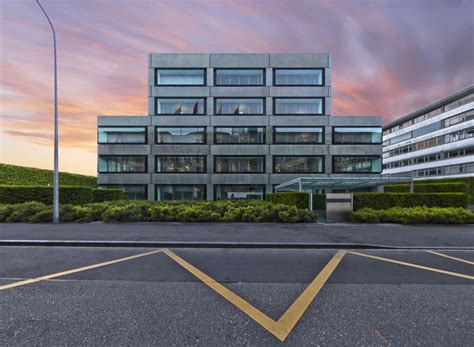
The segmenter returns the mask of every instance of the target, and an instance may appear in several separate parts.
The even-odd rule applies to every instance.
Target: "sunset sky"
[[[302,1],[298,0],[204,1],[173,0],[168,1],[132,0],[41,0],[56,28],[58,41],[60,136],[60,170],[96,175],[96,116],[100,114],[145,115],[147,111],[147,53],[178,52],[203,53],[213,52],[272,53],[328,52],[332,55],[333,115],[382,115],[385,123],[474,82],[474,1],[354,0]],[[51,32],[47,22],[34,0],[0,0],[0,17],[1,143],[0,162],[44,168],[52,168],[53,85]]]

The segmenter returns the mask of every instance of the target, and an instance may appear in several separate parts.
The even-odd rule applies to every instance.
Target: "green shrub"
[[[42,203],[33,201],[19,204],[13,206],[13,212],[6,218],[6,222],[29,222],[31,217],[40,212],[46,209],[47,206]]]
[[[13,213],[14,209],[14,206],[12,205],[0,205],[0,222],[5,222],[9,216]]]
[[[125,198],[125,194],[123,190],[121,189],[108,189],[99,188],[95,189],[92,189],[92,201],[95,202],[111,201],[120,200],[124,200]]]
[[[133,204],[127,204],[129,205],[115,206],[111,206],[103,213],[102,217],[104,222],[137,222],[144,221],[143,216],[139,207]]]
[[[394,207],[413,207],[417,206],[438,207],[466,207],[468,200],[467,194],[463,193],[354,193],[354,210],[356,211],[363,208],[384,209],[388,209]]]
[[[403,208],[397,207],[386,210],[378,210],[366,208],[353,212],[349,217],[351,221],[361,223],[392,223],[415,224],[459,224],[474,223],[474,212],[468,210],[463,208],[447,208],[433,207],[431,208],[422,206],[422,207]]]
[[[25,186],[45,186],[52,185],[53,179],[53,172],[49,170],[18,166],[0,163],[0,185]],[[60,172],[59,175],[59,180],[60,186],[77,186],[95,188],[97,184],[96,177],[83,175]]]
[[[32,201],[41,202],[45,204],[53,204],[53,191],[52,187],[34,186],[0,186],[0,204],[15,204]],[[83,204],[92,202],[92,189],[85,187],[59,187],[59,199],[61,204]]]
[[[276,193],[267,193],[267,201],[278,204],[283,204],[287,205],[294,206],[300,209],[307,209],[309,205],[309,197],[308,193],[302,192],[280,192]]]
[[[466,183],[459,182],[449,183],[438,183],[414,183],[414,193],[440,193],[455,192],[468,193],[468,187]],[[391,192],[398,193],[409,192],[410,188],[410,184],[397,184],[395,185],[388,185],[383,188],[386,193]]]

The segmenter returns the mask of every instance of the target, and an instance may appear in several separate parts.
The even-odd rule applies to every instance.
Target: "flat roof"
[[[383,130],[385,130],[417,117],[420,115],[427,113],[442,106],[461,98],[469,94],[474,93],[474,84],[472,84],[448,96],[433,102],[428,105],[421,108],[395,120],[383,126]]]
[[[373,175],[354,177],[334,176],[312,177],[300,177],[280,184],[275,187],[275,191],[289,190],[296,191],[331,188],[339,188],[348,189],[361,188],[374,187],[387,184],[408,183],[413,181],[412,177],[388,175],[379,174],[377,175]]]

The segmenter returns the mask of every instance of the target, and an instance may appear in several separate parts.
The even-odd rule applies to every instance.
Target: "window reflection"
[[[265,127],[215,127],[215,142],[218,144],[261,144],[265,143]]]
[[[307,86],[318,86],[323,84],[323,69],[275,69],[274,72],[275,80],[274,84],[277,86],[281,85],[282,86],[288,85],[289,86],[293,85],[300,86],[306,85]]]
[[[265,191],[265,187],[262,185],[214,185],[215,192],[215,196],[216,200],[243,200],[258,199],[263,200]]]
[[[323,163],[324,157],[320,156],[307,156],[303,157],[287,156],[274,156],[274,173],[323,173]]]
[[[358,156],[334,156],[333,159],[334,166],[333,168],[335,173],[377,173],[381,172],[381,165],[382,161],[379,156],[356,157]]]
[[[264,84],[264,70],[262,69],[215,69],[216,86],[260,86]]]
[[[205,114],[205,98],[156,98],[157,102],[156,111],[157,114],[164,114],[187,115],[200,115]]]
[[[324,142],[323,137],[324,133],[323,128],[319,127],[274,127],[274,142],[277,144],[321,144]]]
[[[156,156],[156,173],[202,173],[206,172],[206,167],[205,156]]]
[[[205,69],[156,69],[156,79],[157,85],[205,85]]]
[[[204,127],[156,127],[156,143],[161,144],[169,143],[184,144],[205,144],[206,135],[206,131]]]
[[[255,115],[259,115],[264,113],[264,98],[254,99],[248,99],[240,98],[242,99],[220,98],[215,98],[215,113],[218,115],[247,115],[251,114]]]
[[[333,130],[333,142],[336,144],[377,144],[381,143],[382,135],[382,129],[379,127],[334,127]]]
[[[322,114],[323,110],[322,102],[323,104],[322,98],[274,98],[274,108],[275,106],[274,114],[304,114],[313,115]]]
[[[218,173],[264,173],[264,163],[265,157],[253,156],[255,157],[244,157],[222,156],[214,156],[215,166],[215,172]]]
[[[100,173],[144,173],[147,171],[146,164],[146,156],[99,156],[99,166],[98,168]]]
[[[156,201],[172,201],[174,200],[179,201],[185,201],[206,200],[206,185],[156,185]]]

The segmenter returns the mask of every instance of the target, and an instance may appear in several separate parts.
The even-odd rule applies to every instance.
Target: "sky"
[[[474,0],[249,0],[194,0],[41,0],[56,29],[58,48],[60,140],[60,170],[96,175],[96,115],[147,115],[147,53],[330,53],[332,63],[333,115],[381,115],[386,123],[450,94],[474,82]],[[0,0],[0,115],[1,135],[0,162],[51,169],[53,164],[52,150],[53,110],[52,40],[48,23],[34,0]]]

